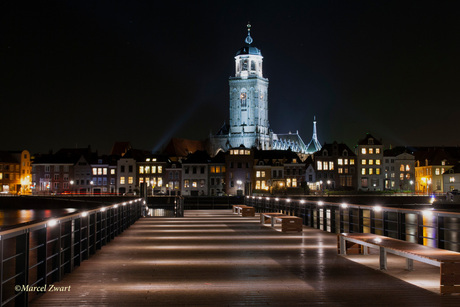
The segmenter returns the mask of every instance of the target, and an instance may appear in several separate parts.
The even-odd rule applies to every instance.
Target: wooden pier
[[[306,227],[299,233],[283,233],[260,223],[259,217],[243,217],[232,214],[232,210],[186,211],[184,218],[142,218],[70,273],[53,286],[69,291],[47,292],[32,301],[31,306],[246,306],[310,306],[314,305],[331,306],[460,306],[460,296],[443,296],[347,258],[337,255],[337,235]]]

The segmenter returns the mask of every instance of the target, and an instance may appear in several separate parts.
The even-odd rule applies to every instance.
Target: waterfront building
[[[359,190],[366,191],[384,191],[384,172],[382,172],[383,162],[383,146],[381,141],[375,138],[371,134],[367,134],[364,138],[358,142],[356,149],[358,163],[357,186]]]
[[[321,186],[319,181],[317,181],[316,176],[315,164],[313,160],[312,156],[310,156],[304,161],[305,165],[305,181],[308,188],[311,193],[315,193],[320,190]]]
[[[314,161],[317,184],[320,190],[356,190],[357,184],[357,159],[356,155],[346,144],[335,142],[331,144],[325,143],[320,150],[314,154]]]
[[[251,195],[253,188],[252,178],[254,159],[254,149],[248,149],[243,146],[242,147],[229,149],[225,154],[225,163],[226,171],[225,175],[226,191],[227,195]]]
[[[433,147],[429,148],[418,148],[415,152],[415,192],[425,194],[436,193],[440,193],[444,192],[443,187],[443,174],[454,166],[459,160],[458,149],[439,147]]]
[[[243,147],[248,149],[253,148],[261,150],[269,150],[273,149],[286,150],[290,149],[301,154],[308,155],[307,147],[298,133],[274,134],[270,127],[268,113],[268,90],[269,80],[263,76],[263,57],[260,49],[253,45],[253,40],[251,36],[251,26],[248,24],[248,32],[245,42],[245,46],[238,50],[235,56],[235,75],[229,79],[229,122],[223,124],[218,133],[214,135],[210,135],[209,144],[209,152],[214,156],[220,151],[227,151],[232,148],[236,148]]]
[[[91,170],[92,178],[90,182],[91,186],[91,194],[116,194],[117,166],[117,156],[101,156],[91,163]]]
[[[166,194],[169,195],[181,195],[181,190],[182,184],[181,186],[182,178],[182,164],[179,162],[175,162],[171,161],[169,165],[165,168],[166,188]]]
[[[140,191],[139,185],[137,184],[136,169],[136,160],[133,156],[131,149],[122,157],[117,161],[117,167],[116,171],[117,177],[117,191],[119,195],[139,195]]]
[[[38,155],[34,158],[32,165],[32,194],[37,195],[62,194],[78,193],[81,194],[91,194],[91,166],[90,161],[97,159],[97,155],[91,152],[90,146],[87,148],[67,148],[61,149],[57,152],[48,154]]]
[[[208,175],[211,158],[206,151],[199,150],[189,155],[186,159],[182,161],[182,178],[183,182],[182,189],[182,195],[187,196],[207,196],[208,194],[209,180],[208,182],[209,176]]]
[[[458,163],[454,165],[454,166],[443,173],[443,191],[446,192],[451,199],[452,201],[453,195],[455,195],[457,199],[459,197],[460,185],[460,163]]]
[[[223,152],[219,152],[217,155],[211,158],[209,166],[209,195],[214,196],[221,196],[225,194],[226,185],[225,182],[226,167],[225,162],[225,155]]]
[[[387,190],[414,192],[415,190],[415,158],[413,154],[408,153],[406,149],[398,146],[397,148],[385,150],[384,153],[383,165],[384,173],[384,189]]]
[[[305,163],[303,163],[298,154],[290,150],[254,150],[253,178],[252,183],[255,192],[261,193],[290,194],[304,194],[300,189],[303,185],[305,178]]]
[[[0,151],[0,193],[5,194],[21,194],[23,195],[31,193],[32,173],[31,158],[28,150],[24,150],[20,151]]]

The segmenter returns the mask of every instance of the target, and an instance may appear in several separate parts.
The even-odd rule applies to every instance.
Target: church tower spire
[[[316,116],[314,116],[313,125],[313,133],[312,138],[308,145],[307,146],[307,152],[309,153],[313,153],[317,151],[321,150],[322,147],[319,142],[317,136],[316,120]]]

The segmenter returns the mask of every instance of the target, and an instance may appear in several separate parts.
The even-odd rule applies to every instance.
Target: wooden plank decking
[[[185,218],[143,218],[136,223],[58,283],[56,287],[71,287],[69,292],[48,292],[31,302],[31,306],[246,306],[310,306],[314,305],[331,306],[460,306],[460,296],[443,296],[408,283],[384,273],[337,255],[337,235],[305,227],[302,233],[281,233],[261,224],[258,216],[249,218],[233,215],[231,210],[211,211],[186,211]]]

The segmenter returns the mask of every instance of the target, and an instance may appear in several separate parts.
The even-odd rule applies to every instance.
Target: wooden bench
[[[271,223],[272,223],[272,218],[276,216],[285,216],[285,214],[277,212],[271,212],[269,213],[260,213],[260,221],[262,224]],[[273,225],[272,226],[273,228]]]
[[[387,253],[391,253],[406,258],[406,265],[408,270],[413,270],[413,260],[414,260],[440,267],[440,290],[441,294],[460,293],[460,253],[431,247],[378,235],[366,233],[343,233],[338,235],[338,247],[340,255],[346,255],[348,250],[354,249],[355,253],[364,254],[368,254],[368,248],[375,248],[379,250],[380,270],[387,270]]]
[[[255,208],[250,206],[242,205],[233,205],[233,213],[241,214],[242,217],[254,217],[255,215]]]
[[[303,227],[302,219],[298,217],[292,216],[288,216],[281,213],[260,213],[261,223],[264,224],[269,222],[271,223],[271,227],[275,227],[275,225],[277,222],[281,223],[281,230],[282,232],[293,231],[301,232]]]

